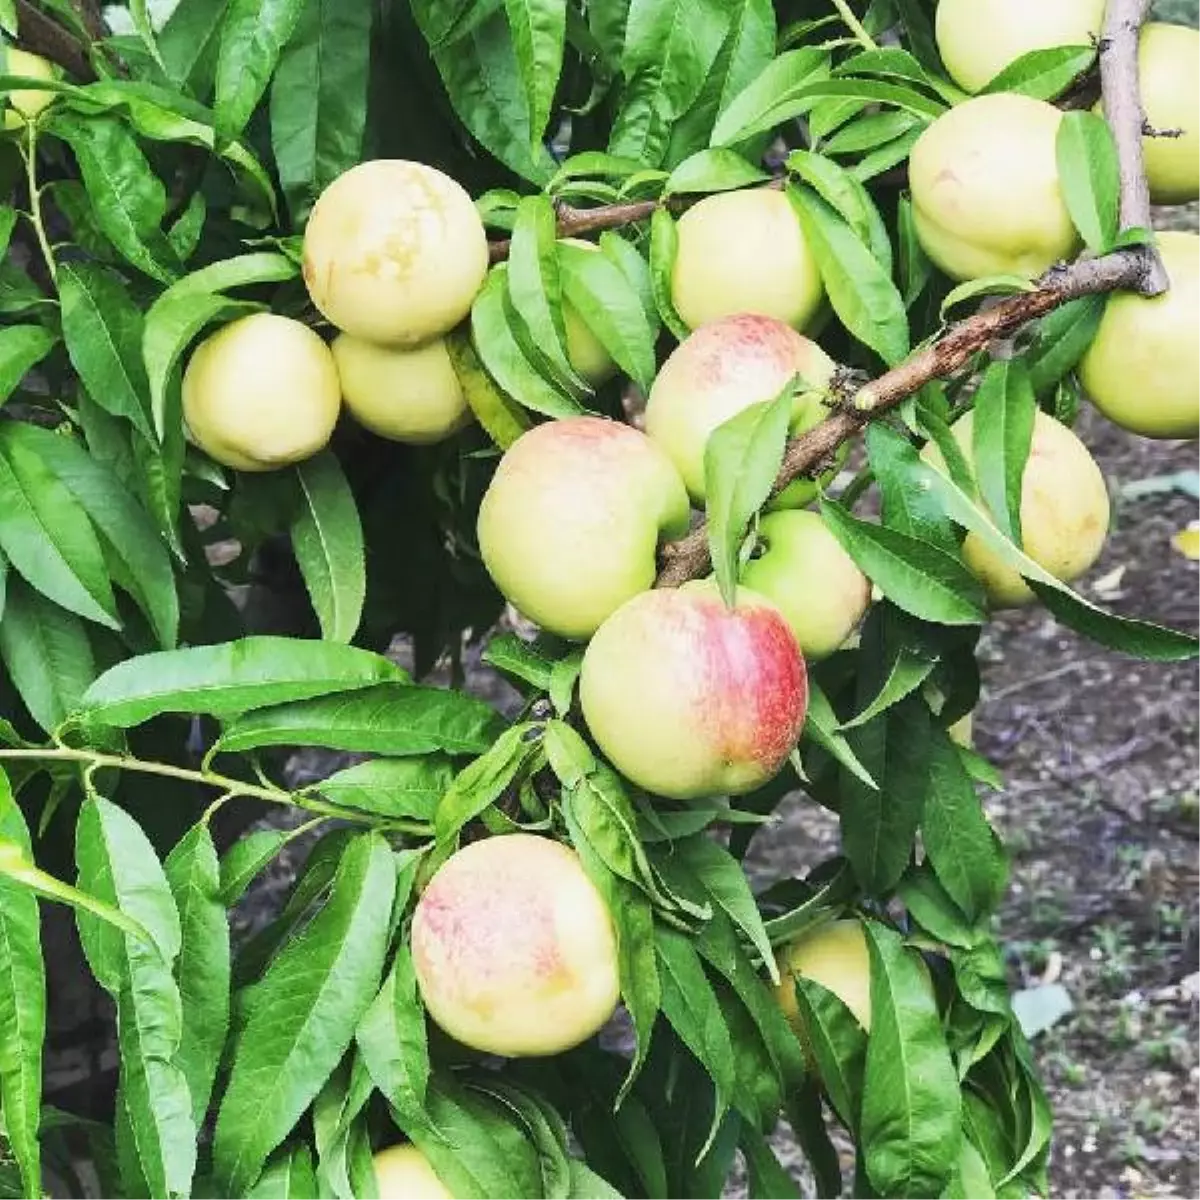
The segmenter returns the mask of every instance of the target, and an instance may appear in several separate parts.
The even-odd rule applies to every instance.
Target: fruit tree
[[[1060,623],[1134,658],[1189,659],[1190,637],[1095,605],[1071,586],[1101,554],[1110,517],[1105,479],[1071,424],[1087,403],[1135,436],[1195,438],[1200,424],[1197,237],[1153,234],[1150,204],[1200,195],[1197,32],[1147,21],[1148,0],[166,0],[0,0],[0,245],[0,1193],[29,1196],[716,1197],[739,1169],[753,1197],[800,1196],[772,1149],[790,1126],[819,1196],[1023,1196],[1045,1192],[1052,1114],[1011,1006],[994,922],[1008,863],[983,801],[1004,783],[963,734],[980,691],[975,644],[996,606],[1040,603]],[[72,912],[87,970],[112,1002],[116,1073],[99,1120],[44,1092],[49,913]],[[802,878],[751,879],[742,860],[783,802],[836,813],[841,852]],[[253,936],[231,936],[229,913],[297,827],[246,829],[270,808],[296,810],[314,841],[299,874]],[[295,773],[296,751],[325,766],[318,783]],[[507,680],[506,702],[480,698],[487,677]]]

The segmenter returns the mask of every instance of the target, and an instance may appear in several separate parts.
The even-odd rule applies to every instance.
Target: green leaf
[[[181,931],[178,913],[164,872],[147,837],[129,814],[99,796],[90,796],[82,805],[75,836],[80,888],[125,913],[151,934],[152,946],[85,911],[78,911],[77,924],[84,951],[95,978],[116,1002],[122,1104],[128,1118],[128,1132],[137,1167],[152,1195],[187,1196],[196,1160],[196,1132],[186,1077],[174,1061],[182,1037],[182,1003],[170,966],[180,951]]]
[[[132,727],[164,712],[202,713],[224,719],[253,709],[406,679],[402,669],[381,656],[362,649],[325,642],[269,636],[251,636],[231,642],[149,654],[121,662],[103,674],[84,696],[82,706],[89,718],[111,726]]]
[[[786,1100],[786,1114],[800,1147],[812,1170],[817,1197],[835,1198],[841,1195],[842,1184],[840,1159],[826,1127],[819,1081],[809,1080]]]
[[[576,1159],[571,1158],[568,1165],[570,1174],[570,1188],[568,1194],[569,1200],[622,1200],[621,1194],[585,1164]]]
[[[524,197],[518,207],[511,242],[507,276],[509,294],[515,313],[526,329],[533,345],[539,350],[555,381],[570,392],[583,393],[588,387],[574,370],[567,357],[564,319],[562,313],[562,290],[556,236],[556,220],[552,203],[546,195]]]
[[[40,917],[36,894],[0,873],[0,1107],[4,1113],[4,1134],[18,1165],[22,1189],[12,1195],[42,1196],[39,1130],[41,1122],[43,1044],[46,1026],[46,983],[40,935]],[[30,837],[22,813],[15,801],[7,775],[0,771],[0,848],[17,847],[26,859],[32,857]]]
[[[537,155],[549,120],[562,68],[566,25],[566,5],[559,0],[505,0],[504,5],[525,92],[531,139],[531,153]]]
[[[81,697],[95,677],[95,668],[90,644],[82,622],[72,613],[46,599],[17,577],[9,576],[6,586],[7,595],[0,627],[0,653],[10,678],[34,720],[48,733],[54,731],[78,705]]]
[[[282,53],[270,87],[271,138],[275,161],[294,224],[300,226],[319,193],[333,180],[360,161],[366,124],[373,6],[366,0],[304,0],[299,20]]]
[[[775,400],[752,405],[717,427],[706,442],[704,460],[708,538],[715,574],[726,603],[733,606],[737,587],[739,552],[751,519],[766,501],[781,464],[786,443],[797,381],[791,380]]]
[[[1058,620],[1105,646],[1151,661],[1186,661],[1198,656],[1197,640],[1189,635],[1146,622],[1105,612],[1056,579],[1030,558],[1003,534],[983,511],[960,489],[940,472],[922,464],[929,485],[939,496],[953,520],[979,536],[1007,565],[1019,571],[1042,602]]]
[[[567,243],[560,243],[558,247],[563,295],[615,361],[644,391],[648,391],[656,371],[655,344],[657,329],[648,317],[640,294],[621,268],[604,254]]]
[[[229,725],[218,743],[221,752],[235,753],[263,746],[280,745],[323,746],[327,748],[401,756],[425,754],[440,750],[455,754],[478,754],[487,750],[504,727],[500,715],[483,702],[464,694],[427,686],[386,683],[351,693],[283,704],[250,713]]]
[[[500,388],[524,407],[551,417],[568,417],[583,411],[580,405],[542,372],[526,354],[512,326],[511,306],[507,299],[508,267],[502,263],[491,268],[472,306],[471,325],[474,347],[487,370]]]
[[[1094,339],[1105,311],[1107,298],[1103,296],[1086,296],[1070,302],[1053,311],[1038,323],[1035,340],[1023,357],[1035,393],[1040,396],[1049,391],[1074,368]]]
[[[1056,147],[1060,189],[1071,217],[1086,246],[1095,253],[1103,253],[1113,244],[1119,229],[1119,212],[1120,173],[1115,143],[1109,125],[1102,117],[1087,111],[1064,112],[1057,134]]]
[[[327,450],[299,464],[295,467],[302,503],[291,525],[292,546],[325,639],[332,642],[350,642],[359,626],[366,592],[365,556],[362,527],[355,499],[336,456]]]
[[[875,149],[925,123],[920,118],[902,110],[892,110],[871,113],[851,121],[825,140],[821,148],[826,155],[856,154]]]
[[[293,1146],[286,1146],[271,1156],[253,1187],[245,1193],[249,1200],[318,1200],[320,1192],[312,1158],[312,1152],[308,1145],[300,1143]]]
[[[439,802],[450,786],[455,774],[452,764],[443,756],[432,755],[418,758],[372,759],[341,770],[312,787],[332,803],[387,817],[432,822]]]
[[[411,951],[407,945],[401,945],[384,984],[360,1020],[355,1037],[364,1062],[375,1085],[395,1108],[403,1112],[421,1112],[425,1104],[431,1068],[429,1059],[424,1008],[420,999]]]
[[[827,52],[817,47],[806,47],[781,53],[751,82],[746,85],[722,110],[713,128],[710,143],[713,147],[734,145],[767,131],[788,118],[791,100],[809,84],[828,75],[829,62]],[[789,115],[799,115],[816,100],[802,101],[799,109]]]
[[[226,137],[235,137],[241,134],[258,104],[279,61],[282,52],[299,23],[305,0],[230,0],[222,27],[216,71],[214,108],[220,133]]]
[[[666,208],[659,208],[654,211],[651,221],[651,236],[649,260],[652,294],[657,311],[667,329],[677,338],[681,340],[689,335],[690,329],[674,307],[672,287],[673,270],[678,247],[678,233],[675,218]]]
[[[1054,47],[1027,52],[1009,64],[984,86],[982,94],[1013,92],[1048,101],[1054,99],[1069,87],[1095,60],[1097,47],[1089,45]]]
[[[17,572],[42,594],[79,616],[114,629],[120,628],[112,590],[99,541],[83,507],[14,430],[11,423],[0,429],[0,548]]]
[[[933,267],[917,236],[911,198],[903,195],[898,203],[897,218],[897,241],[899,252],[899,277],[901,289],[906,308],[911,308],[924,291],[933,274]]]
[[[976,393],[972,429],[972,459],[980,493],[998,527],[1018,544],[1021,539],[1022,481],[1032,442],[1037,403],[1028,375],[1020,359],[993,361],[986,370]]]
[[[51,331],[40,325],[13,325],[0,330],[0,403],[4,402],[19,385],[31,368],[43,359],[57,343],[57,338]]]
[[[741,188],[767,180],[767,174],[741,154],[729,149],[717,147],[701,150],[681,162],[671,173],[664,187],[664,195],[699,193],[705,194]]]
[[[354,838],[341,858],[328,900],[310,924],[281,951],[249,998],[247,1017],[217,1121],[213,1145],[213,1170],[219,1187],[237,1195],[257,1178],[268,1156],[291,1131],[351,1043],[357,1025],[376,994],[383,969],[396,876],[390,849],[378,835],[364,834]]]
[[[801,1200],[802,1194],[797,1184],[779,1162],[765,1138],[747,1125],[743,1125],[740,1134],[739,1143],[746,1165],[749,1178],[748,1193],[750,1200]]]
[[[488,750],[459,773],[439,801],[434,818],[436,836],[439,847],[455,843],[462,828],[490,808],[530,765],[531,761],[540,761],[542,728],[525,722],[505,730]]]
[[[223,910],[231,907],[239,901],[255,877],[272,862],[282,847],[289,839],[289,831],[280,829],[262,829],[247,833],[232,845],[220,860],[217,885],[217,898]]]
[[[900,646],[888,665],[888,673],[875,695],[853,718],[841,724],[840,729],[844,731],[865,725],[911,694],[924,683],[937,665],[937,660],[920,654],[904,646]]]
[[[507,633],[491,638],[482,656],[484,662],[515,679],[520,680],[539,691],[548,691],[555,666],[555,660],[542,652],[536,644],[530,644],[514,633]]]
[[[115,561],[124,568],[117,582],[130,593],[150,622],[159,644],[166,648],[176,645],[180,616],[176,583],[170,557],[149,514],[126,490],[114,473],[73,439],[27,424],[12,427],[10,436],[50,469],[87,513]]]
[[[894,529],[857,520],[837,503],[821,498],[820,509],[827,526],[859,566],[897,607],[924,620],[949,625],[976,625],[984,622],[982,588],[959,558],[932,544]]]
[[[1026,277],[1013,274],[1000,274],[967,281],[953,288],[942,301],[939,314],[942,321],[946,321],[952,309],[961,304],[980,297],[996,295],[1005,296],[1026,293],[1036,290],[1036,284]]]
[[[902,297],[892,281],[889,269],[882,264],[849,224],[824,200],[809,188],[788,187],[788,193],[799,216],[805,238],[816,260],[831,303],[839,318],[853,336],[875,351],[890,366],[896,365],[910,350],[910,339],[907,315]]]
[[[936,875],[931,863],[927,861],[908,870],[898,886],[897,892],[913,920],[927,933],[948,946],[970,949],[978,943],[983,935],[965,917]]]
[[[803,736],[822,749],[848,770],[866,787],[878,790],[878,786],[871,775],[858,759],[845,736],[839,732],[840,723],[828,697],[811,676],[809,682],[809,704]]]
[[[824,155],[802,150],[794,150],[787,156],[787,170],[797,175],[837,212],[890,275],[892,270],[892,250],[890,238],[881,214],[863,184],[852,174]]]
[[[960,1092],[927,969],[916,952],[906,947],[898,934],[875,921],[864,923],[871,964],[871,1034],[867,1042],[861,1133],[866,1171],[873,1186],[883,1196],[914,1197],[941,1195],[957,1163],[962,1137]]]
[[[98,225],[110,242],[133,266],[159,282],[170,283],[178,274],[178,263],[161,227],[166,211],[166,191],[126,124],[113,116],[84,116],[59,110],[48,125],[53,133],[68,143],[75,155]]]
[[[140,354],[143,322],[141,312],[131,298],[120,276],[95,263],[65,262],[59,265],[58,278],[64,339],[72,363],[95,402],[109,414],[127,419],[147,437],[152,436],[148,415],[148,382]]]
[[[860,1122],[867,1041],[867,1033],[839,997],[815,981],[793,976],[798,1012],[822,1083],[832,1107],[849,1129],[857,1133]]]
[[[182,1004],[182,1032],[175,1060],[186,1080],[192,1108],[192,1118],[197,1128],[203,1126],[229,1024],[230,996],[230,939],[227,915],[219,893],[220,878],[217,854],[207,823],[199,822],[182,837],[167,858],[163,868],[179,915],[182,942],[173,968]]]
[[[469,338],[461,331],[451,331],[446,338],[446,348],[471,411],[490,438],[502,451],[512,445],[532,424],[526,412],[499,389],[482,366]]]

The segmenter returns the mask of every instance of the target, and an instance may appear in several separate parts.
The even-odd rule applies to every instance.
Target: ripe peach
[[[312,210],[304,236],[303,275],[314,304],[334,325],[358,338],[391,345],[414,346],[447,332],[467,315],[488,268],[488,246],[483,224],[468,193],[454,180],[430,166],[404,160],[372,160],[351,168],[325,188]]]
[[[417,904],[412,923],[412,952],[420,994],[431,1017],[450,1036],[479,1051],[506,1056],[542,1056],[566,1051],[592,1036],[610,1018],[619,998],[616,936],[606,905],[573,851],[552,839],[526,834],[509,834],[475,842],[458,851],[435,874]]]
[[[656,574],[656,552],[659,535],[678,536],[688,529],[689,508],[685,489],[668,457],[648,437],[624,424],[596,417],[578,417],[542,424],[523,434],[504,456],[482,501],[477,528],[484,563],[502,593],[527,617],[549,631],[571,638],[587,638],[626,600],[651,586]]]
[[[1200,33],[1188,26],[1152,22],[1143,26],[1139,44],[1140,90],[1147,123],[1155,130],[1182,130],[1179,137],[1147,137],[1143,139],[1145,168],[1153,200],[1160,204],[1178,204],[1200,199]]]
[[[679,316],[692,328],[737,313],[751,313],[775,318],[799,330],[805,328],[817,314],[824,296],[822,280],[791,203],[782,192],[758,188],[709,196],[692,206],[679,220],[677,253],[672,275],[672,298]]]
[[[782,768],[798,739],[807,710],[806,666],[790,629],[777,607],[748,589],[739,589],[736,608],[727,607],[713,583],[702,582],[641,593],[621,607],[600,627],[585,652],[580,680],[581,709],[594,739],[616,767],[637,785],[662,796],[684,799],[749,792],[773,777]]]
[[[327,444],[336,423],[342,401],[337,371],[331,351],[317,334],[299,321],[265,312],[238,319],[205,339],[192,354],[182,381],[182,410],[191,438],[216,461],[242,471],[268,471],[310,458]]]
[[[821,421],[826,413],[821,399],[832,378],[836,366],[820,347],[774,317],[740,314],[711,321],[686,338],[668,357],[650,390],[645,416],[647,434],[664,450],[679,471],[692,498],[701,503],[705,497],[704,456],[708,438],[717,427],[751,405],[775,399],[795,376],[803,380],[793,400],[791,426],[793,433],[802,431]]]
[[[413,1144],[407,1143],[389,1147],[374,1155],[373,1164],[380,1200],[453,1200],[453,1194],[439,1179],[425,1155]]]
[[[863,1028],[869,1032],[871,1024],[870,969],[869,951],[861,922],[855,919],[843,919],[819,926],[816,930],[803,935],[780,952],[778,959],[781,982],[777,990],[779,1005],[802,1040],[805,1035],[795,996],[795,978],[810,979],[830,991],[842,1001]]]

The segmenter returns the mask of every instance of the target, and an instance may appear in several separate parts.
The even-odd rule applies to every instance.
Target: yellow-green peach
[[[7,107],[4,113],[3,126],[4,130],[16,130],[31,120],[56,99],[56,93],[51,90],[17,88],[7,94]],[[53,64],[41,56],[10,46],[3,46],[0,50],[0,69],[4,74],[48,81],[57,78],[57,73]]]
[[[549,631],[575,640],[589,637],[626,600],[653,585],[659,536],[676,537],[687,531],[690,509],[684,486],[667,456],[645,435],[627,425],[597,417],[578,417],[543,423],[521,436],[504,456],[482,501],[478,523],[479,543],[485,566],[502,593],[528,618]]]
[[[1179,136],[1148,136],[1143,139],[1144,164],[1153,201],[1159,204],[1179,204],[1200,199],[1200,32],[1191,27],[1153,22],[1142,27],[1139,51],[1140,93],[1147,122],[1154,131],[1181,131]]]
[[[436,872],[418,902],[413,917],[411,939],[414,966],[421,997],[431,1018],[452,1038],[479,1051],[512,1057],[554,1055],[576,1046],[597,1032],[613,1013],[619,997],[616,935],[606,904],[572,850],[549,838],[520,833],[486,838],[460,849]]]
[[[815,511],[784,511],[767,514],[758,525],[763,554],[747,564],[742,577],[744,584],[773,602],[784,615],[807,660],[823,659],[841,647],[863,616],[871,599],[871,584]]]
[[[1058,579],[1068,583],[1079,577],[1097,560],[1103,548],[1109,524],[1109,499],[1103,476],[1087,448],[1070,429],[1040,410],[1035,419],[1033,436],[1022,485],[1020,514],[1023,548],[1027,556]],[[1034,595],[1022,577],[975,533],[968,533],[962,548],[965,562],[981,581],[994,608],[1027,603]],[[969,462],[973,462],[972,437],[974,413],[968,413],[952,425],[953,436]],[[922,452],[922,457],[937,469],[945,472],[944,458],[932,442]]]
[[[453,1200],[453,1195],[439,1179],[426,1156],[414,1145],[407,1143],[385,1148],[374,1156],[373,1165],[380,1200]]]
[[[341,384],[343,400],[348,410],[362,426],[383,437],[410,444],[429,444],[443,440],[464,427],[472,417],[443,338],[435,338],[413,349],[367,342],[343,333],[331,345]]]
[[[183,415],[192,440],[215,460],[234,469],[251,472],[275,470],[311,457],[327,444],[338,418],[342,396],[333,356],[321,337],[299,321],[269,313],[256,313],[235,321],[205,339],[192,354],[182,381]]]
[[[1051,104],[1015,93],[978,96],[945,112],[924,131],[914,145],[908,167],[916,231],[922,246],[935,264],[953,278],[964,281],[1002,273],[1033,278],[1074,252],[1078,238],[1060,189],[1055,140],[1063,114]]]
[[[483,224],[468,194],[454,179],[431,167],[412,161],[383,159],[365,162],[346,171],[323,191],[312,210],[304,236],[303,275],[314,305],[338,328],[364,340],[393,345],[414,346],[447,332],[467,315],[485,277],[488,265],[488,246]]]
[[[665,451],[681,475],[690,495],[699,503],[705,499],[704,456],[708,438],[716,428],[751,405],[775,399],[794,377],[803,381],[793,400],[791,430],[803,430],[819,422],[827,412],[822,400],[836,366],[819,346],[777,318],[742,313],[715,320],[693,332],[670,354],[650,389],[645,416],[646,433]]]
[[[866,1032],[871,1026],[870,967],[869,953],[862,924],[857,919],[843,919],[822,925],[785,947],[777,958],[781,981],[777,993],[781,1009],[803,1041],[806,1037],[795,996],[795,982],[797,978],[812,980],[837,996]]]
[[[748,589],[739,589],[735,608],[727,606],[713,583],[707,581],[642,593],[626,603],[601,626],[585,651],[580,680],[581,707],[589,730],[602,751],[622,773],[640,787],[664,797],[685,799],[749,792],[775,776],[797,742],[807,709],[807,671],[795,638],[777,607]]]
[[[1200,237],[1190,232],[1165,232],[1158,235],[1159,250],[1170,281],[1170,289],[1158,297],[1144,297],[1132,292],[1118,293],[1109,298],[1098,332],[1079,365],[1079,377],[1090,398],[1107,418],[1123,428],[1151,438],[1195,438],[1200,430],[1200,288]]]
[[[749,313],[772,317],[802,331],[816,316],[825,293],[817,265],[789,199],[779,191],[757,188],[711,195],[692,206],[679,220],[677,252],[672,274],[672,299],[677,312],[691,329],[728,315]]]

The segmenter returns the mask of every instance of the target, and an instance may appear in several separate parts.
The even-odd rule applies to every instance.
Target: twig
[[[1028,323],[1079,297],[1123,289],[1156,296],[1169,286],[1161,261],[1153,246],[1132,246],[1095,259],[1082,258],[1069,265],[1054,267],[1039,280],[1036,290],[1010,298],[951,327],[948,332],[860,390],[850,403],[840,405],[820,426],[789,442],[771,494],[775,496],[791,482],[827,463],[840,445],[930,381],[953,377],[994,340],[1008,337]],[[1119,149],[1122,229],[1150,227],[1150,207],[1141,154],[1142,113],[1137,80],[1138,31],[1148,9],[1148,0],[1110,0],[1101,56],[1102,80],[1106,111]],[[663,546],[657,587],[674,587],[708,572],[711,564],[706,530],[702,524],[683,538]]]
[[[27,0],[17,0],[19,43],[22,47],[60,66],[77,82],[93,82],[97,77],[86,48],[65,28],[49,17]]]

